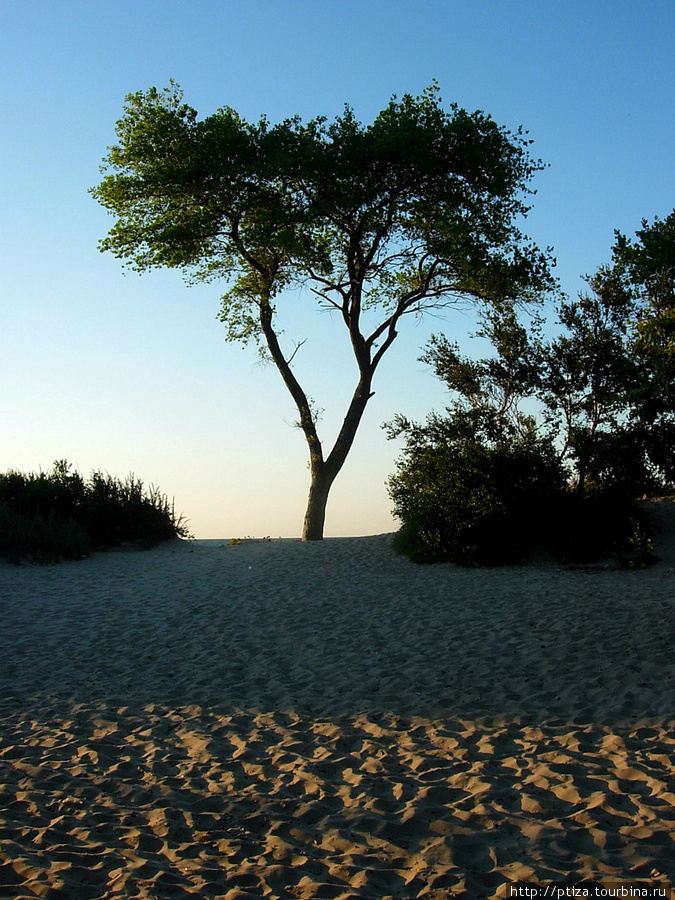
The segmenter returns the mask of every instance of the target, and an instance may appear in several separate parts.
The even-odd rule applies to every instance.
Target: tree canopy
[[[644,372],[647,389],[642,407],[642,419],[654,421],[675,407],[675,209],[665,220],[655,219],[651,225],[644,219],[635,239],[629,239],[617,231],[613,254],[615,267],[633,291],[640,305],[640,313],[636,331],[636,346]]]
[[[226,280],[220,315],[230,340],[257,341],[276,365],[296,405],[310,454],[311,484],[303,538],[321,538],[328,492],[349,451],[369,398],[376,368],[396,337],[402,317],[467,298],[492,304],[531,299],[551,286],[550,254],[539,250],[520,232],[520,222],[528,210],[529,182],[543,164],[529,156],[529,140],[521,130],[511,133],[482,112],[469,113],[455,105],[444,111],[435,84],[418,97],[393,98],[369,126],[362,125],[349,107],[331,123],[322,117],[303,123],[297,116],[272,126],[265,117],[251,124],[227,106],[200,120],[174,83],[170,88],[130,94],[117,128],[117,141],[104,160],[103,180],[91,193],[118,219],[100,246],[139,271],[165,266],[182,269],[197,281]],[[348,335],[357,368],[356,385],[333,449],[324,451],[312,406],[294,371],[291,351],[283,347],[276,318],[277,305],[308,283],[321,306],[335,310]]]

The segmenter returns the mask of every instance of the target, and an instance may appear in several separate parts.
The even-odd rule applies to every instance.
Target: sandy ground
[[[466,570],[449,565],[418,567],[392,553],[389,536],[327,540],[322,543],[201,541],[166,546],[144,553],[113,553],[51,567],[0,567],[0,898],[335,898],[502,898],[510,882],[592,878],[638,882],[675,880],[675,546],[672,507],[663,507],[660,563],[643,571],[570,570],[550,562],[504,569]]]

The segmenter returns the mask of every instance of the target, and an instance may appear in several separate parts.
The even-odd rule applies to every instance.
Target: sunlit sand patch
[[[594,877],[652,878],[655,871],[672,875],[675,858],[675,798],[672,787],[675,723],[660,722],[622,727],[554,722],[533,727],[522,722],[411,719],[390,715],[364,715],[311,721],[280,713],[244,711],[222,716],[199,708],[54,706],[5,718],[0,754],[3,764],[0,885],[19,887],[26,898],[60,890],[63,896],[216,897],[231,896],[354,897],[447,896],[448,891],[492,898],[506,881]]]

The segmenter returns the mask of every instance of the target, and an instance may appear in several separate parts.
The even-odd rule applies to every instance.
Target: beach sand
[[[224,898],[491,898],[507,896],[508,883],[587,878],[631,883],[675,881],[675,532],[671,505],[661,507],[660,562],[647,570],[571,569],[546,561],[509,568],[470,570],[449,565],[417,566],[392,553],[389,535],[303,544],[298,541],[199,541],[166,545],[144,553],[118,552],[49,567],[0,567],[0,898]]]

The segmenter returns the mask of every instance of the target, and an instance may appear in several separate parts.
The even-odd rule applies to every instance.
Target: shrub
[[[138,542],[150,545],[178,536],[187,537],[188,531],[182,517],[176,518],[173,504],[152,485],[145,494],[143,482],[130,475],[125,482],[95,471],[91,477],[82,510],[82,520],[95,546],[113,546],[127,542]]]
[[[0,503],[0,554],[14,564],[20,564],[23,559],[31,559],[37,562],[54,562],[60,559],[81,559],[89,554],[91,546],[87,533],[71,519],[60,519],[52,512],[45,516],[40,514],[31,515],[15,511],[7,503]]]
[[[541,551],[567,563],[589,563],[606,558],[625,568],[643,567],[654,559],[650,528],[624,485],[591,487],[582,495],[567,485],[567,476],[550,443],[534,435],[489,428],[489,420],[474,412],[456,411],[447,418],[430,417],[426,426],[406,425],[407,445],[397,473],[388,480],[395,513],[403,524],[394,538],[394,548],[416,562],[450,561],[465,565],[496,565],[517,563],[530,552]]]
[[[62,558],[81,558],[94,549],[106,549],[130,542],[145,548],[176,537],[189,537],[187,524],[182,516],[176,516],[173,504],[153,486],[146,492],[141,481],[130,475],[124,482],[100,472],[93,472],[88,483],[64,461],[58,461],[50,474],[24,474],[12,471],[0,476],[0,554],[14,563],[29,558],[39,561],[50,561]]]
[[[430,418],[426,426],[407,426],[408,443],[396,474],[389,479],[389,491],[394,503],[394,512],[403,524],[394,541],[395,548],[415,561],[449,560],[465,565],[498,565],[518,562],[538,535],[549,528],[552,502],[564,488],[565,474],[549,443],[530,434],[522,435],[506,431],[502,422],[496,425],[494,418],[473,412],[456,411],[448,419]]]
[[[567,491],[558,496],[553,505],[549,527],[545,535],[547,550],[555,557],[569,563],[590,563],[601,559],[612,560],[622,568],[643,567],[655,559],[649,524],[645,517],[639,510],[637,503],[622,489],[617,490],[595,487],[581,497],[574,490]]]

